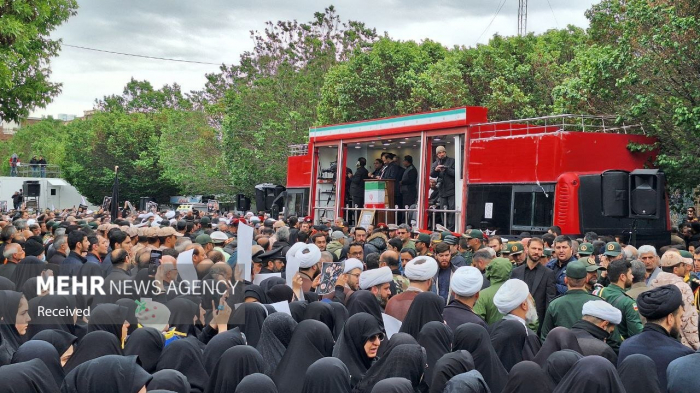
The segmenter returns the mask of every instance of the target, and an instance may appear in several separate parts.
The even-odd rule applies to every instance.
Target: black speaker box
[[[665,197],[665,175],[656,169],[641,169],[630,172],[629,188],[630,192],[629,213],[629,218],[658,219],[664,211]]]
[[[629,189],[629,173],[625,171],[607,171],[602,174],[601,190],[602,192],[602,200],[603,216],[608,217],[626,217],[629,210],[629,199],[628,195]]]
[[[25,181],[23,184],[23,192],[24,196],[31,197],[39,197],[40,195],[40,186],[39,181]]]

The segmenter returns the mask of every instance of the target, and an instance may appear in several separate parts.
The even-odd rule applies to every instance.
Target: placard
[[[148,201],[146,205],[146,210],[150,212],[156,213],[158,209],[158,203],[152,201]]]
[[[102,207],[101,205],[103,211],[109,212],[110,210],[112,198],[109,196],[105,196],[103,200]]]
[[[358,226],[367,229],[369,225],[372,225],[376,211],[375,209],[363,209],[360,214],[360,216],[358,222]]]
[[[219,210],[219,204],[218,200],[210,200],[212,199],[208,200],[207,207],[208,212],[211,213],[215,212]]]
[[[273,277],[277,277],[281,278],[281,273],[279,272],[277,273],[262,273],[256,274],[254,278],[253,279],[253,284],[256,285],[260,285],[261,282],[268,278]]]
[[[401,327],[402,322],[394,317],[384,313],[382,313],[382,317],[387,339],[390,339],[393,334],[398,333]]]
[[[8,208],[8,201],[0,201],[0,211],[5,212],[7,212]]]
[[[316,294],[324,295],[333,292],[335,288],[335,284],[339,276],[339,275],[343,273],[343,262],[324,262],[322,266],[320,283],[316,289]]]
[[[254,230],[253,228],[245,224],[239,222],[237,237],[237,257],[238,263],[244,263],[244,279],[249,282],[251,281],[252,253],[252,246]]]
[[[484,216],[485,219],[492,219],[493,217],[493,203],[488,202],[490,203],[485,203],[485,207]]]

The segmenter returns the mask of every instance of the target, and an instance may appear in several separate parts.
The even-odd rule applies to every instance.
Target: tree
[[[45,107],[61,90],[61,83],[49,82],[50,70],[50,59],[59,53],[61,40],[50,39],[50,33],[64,22],[71,16],[76,14],[77,0],[15,0],[0,2],[0,119],[18,122],[36,107]]]
[[[95,101],[95,109],[108,112],[143,113],[152,113],[160,111],[166,108],[175,109],[189,110],[193,107],[191,103],[182,93],[180,87],[176,82],[172,85],[165,85],[159,90],[155,90],[149,81],[138,81],[132,78],[125,87],[122,95],[111,95]]]
[[[21,161],[27,165],[32,156],[43,156],[49,164],[62,165],[65,154],[65,148],[66,130],[62,121],[49,118],[37,123],[20,128],[12,138],[6,142],[0,143],[0,157],[9,157],[12,153],[17,153]],[[5,158],[0,164],[2,174],[9,174],[9,161]]]

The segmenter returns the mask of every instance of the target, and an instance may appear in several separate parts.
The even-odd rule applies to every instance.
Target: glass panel
[[[542,227],[548,227],[552,225],[553,221],[553,193],[548,193],[549,198],[542,192],[535,193],[534,219],[533,226]]]
[[[533,192],[514,192],[513,211],[513,226],[532,226],[532,214]]]

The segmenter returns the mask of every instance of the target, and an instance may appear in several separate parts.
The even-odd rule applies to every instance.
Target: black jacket
[[[488,326],[482,318],[473,312],[473,309],[456,299],[452,299],[443,311],[443,317],[446,323],[453,331],[462,324],[467,323],[474,323],[483,327],[488,330]]]
[[[584,356],[595,355],[601,356],[609,360],[613,365],[617,365],[617,356],[613,350],[604,340],[608,338],[609,334],[604,330],[590,322],[584,320],[580,320],[574,324],[570,330],[576,337]]]
[[[402,176],[400,185],[400,189],[402,196],[404,205],[410,206],[416,203],[417,199],[417,187],[418,173],[414,165],[409,165],[404,171]]]
[[[438,190],[440,194],[440,197],[447,197],[455,195],[455,162],[453,158],[445,157],[444,159],[435,161],[431,166],[431,171],[430,176],[438,179],[438,183],[439,185]],[[445,165],[446,170],[438,172],[435,168],[439,165]]]
[[[369,172],[364,166],[360,166],[353,175],[351,179],[350,190],[350,195],[354,198],[352,199],[363,200],[364,198],[364,184],[365,180],[369,178]]]
[[[535,301],[538,317],[540,321],[544,320],[547,308],[549,304],[557,295],[554,273],[553,271],[538,263],[538,267],[535,268],[535,272],[534,281],[532,286],[529,285],[529,290]],[[526,262],[512,270],[511,278],[519,279],[526,282],[525,277],[525,269],[529,269]]]

